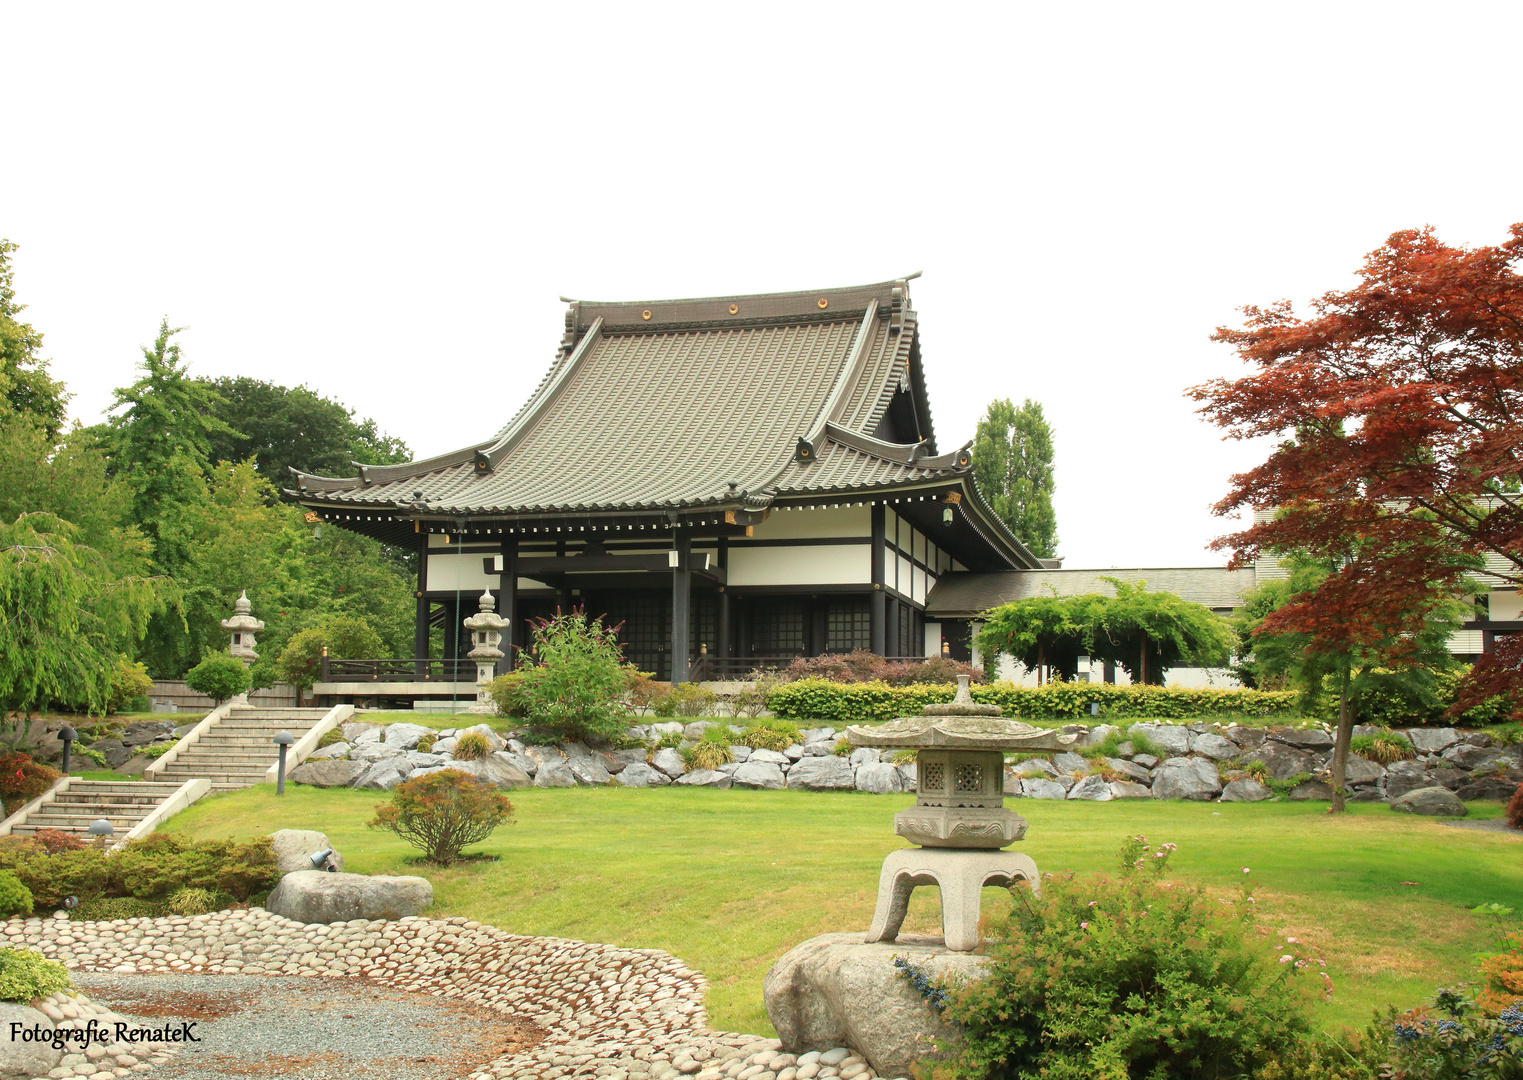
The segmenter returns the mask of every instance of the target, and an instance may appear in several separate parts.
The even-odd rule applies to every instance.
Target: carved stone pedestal
[[[985,885],[1008,886],[1021,879],[1038,886],[1037,868],[1031,858],[1020,853],[985,849],[916,848],[894,851],[885,860],[881,871],[877,905],[872,925],[864,940],[868,943],[894,941],[903,922],[914,887],[934,884],[940,891],[945,947],[956,952],[972,952],[979,944],[978,924],[982,889]]]

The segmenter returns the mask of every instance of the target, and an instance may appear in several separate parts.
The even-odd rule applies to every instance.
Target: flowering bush
[[[604,742],[624,732],[624,699],[630,685],[615,627],[609,627],[579,608],[570,613],[533,622],[534,653],[538,662],[517,669],[518,683],[510,696],[522,704],[523,710],[532,723],[565,740]]]
[[[1523,1075],[1523,1010],[1517,1003],[1507,1006],[1496,1019],[1484,1016],[1471,998],[1458,988],[1439,989],[1431,1005],[1399,1015],[1392,1009],[1391,1080],[1514,1080]]]
[[[3,802],[6,815],[12,813],[26,803],[49,790],[61,775],[57,770],[34,760],[26,753],[14,752],[0,756],[0,798]]]
[[[1272,1052],[1310,1031],[1309,1005],[1330,986],[1318,959],[1292,938],[1270,940],[1255,932],[1253,890],[1245,884],[1236,900],[1211,899],[1198,887],[1168,886],[1160,880],[1175,847],[1169,843],[1154,848],[1140,835],[1123,844],[1117,880],[1046,876],[1039,895],[1017,886],[1013,911],[997,935],[986,978],[949,987],[945,1018],[965,1025],[965,1035],[946,1062],[929,1065],[931,1076],[1060,1080],[1127,1080],[1134,1077],[1204,1080],[1248,1074]]]

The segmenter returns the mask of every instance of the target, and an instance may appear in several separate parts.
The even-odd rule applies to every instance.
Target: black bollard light
[[[62,755],[62,766],[61,771],[64,776],[70,774],[71,752],[72,742],[77,739],[77,732],[70,725],[66,725],[57,733],[63,744]]]
[[[279,748],[279,756],[277,778],[277,795],[283,795],[286,769],[286,765],[288,748],[296,741],[289,732],[281,731],[275,735],[273,741]]]

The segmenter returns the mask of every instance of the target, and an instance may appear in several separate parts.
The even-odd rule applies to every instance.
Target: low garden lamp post
[[[62,756],[61,773],[68,776],[70,770],[72,742],[77,739],[77,733],[72,726],[66,725],[58,732],[58,736],[62,742]]]
[[[109,820],[103,818],[93,821],[88,828],[88,834],[99,839],[99,845],[104,851],[115,829]]]
[[[285,779],[287,755],[288,749],[295,741],[294,737],[288,731],[280,731],[274,736],[273,742],[279,746],[279,756],[277,776],[277,795],[283,795]]]

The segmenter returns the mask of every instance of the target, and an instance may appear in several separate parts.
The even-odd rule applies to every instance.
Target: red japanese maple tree
[[[1311,634],[1311,650],[1330,652],[1400,640],[1435,604],[1461,590],[1465,573],[1483,563],[1499,580],[1523,585],[1523,318],[1523,223],[1499,246],[1470,249],[1445,245],[1428,229],[1397,232],[1366,258],[1356,286],[1319,297],[1309,318],[1297,317],[1288,301],[1246,309],[1242,329],[1220,328],[1212,339],[1231,345],[1256,372],[1241,379],[1217,379],[1189,391],[1204,415],[1234,438],[1270,436],[1282,439],[1262,465],[1234,477],[1232,490],[1214,509],[1223,515],[1244,507],[1278,507],[1277,516],[1216,540],[1215,548],[1232,550],[1234,565],[1250,564],[1263,551],[1300,551],[1343,567],[1313,593],[1271,615],[1264,631]],[[1523,703],[1523,634],[1502,638],[1475,668],[1455,713],[1502,692]]]

